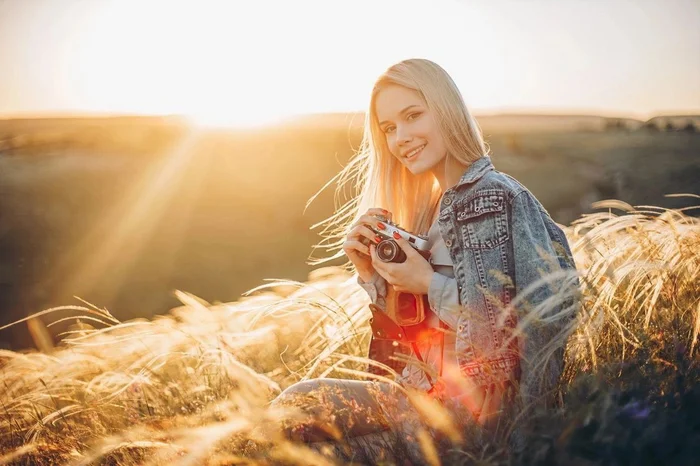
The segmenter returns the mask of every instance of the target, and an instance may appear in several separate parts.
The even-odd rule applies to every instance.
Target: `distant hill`
[[[652,126],[664,130],[669,123],[675,128],[682,128],[692,122],[696,128],[700,128],[700,115],[659,115],[644,121],[634,118],[597,116],[599,115],[504,113],[477,113],[475,115],[483,131],[487,134],[541,132],[543,133],[605,131],[615,127],[631,130]],[[55,136],[62,131],[90,130],[96,128],[120,130],[127,128],[144,127],[153,130],[176,127],[182,128],[190,125],[190,119],[181,115],[152,116],[124,115],[120,116],[83,115],[76,117],[63,116],[28,118],[0,118],[0,151],[7,145],[7,138],[49,131]],[[237,133],[257,134],[268,131],[311,130],[330,129],[362,130],[364,123],[364,112],[337,112],[310,114],[292,117],[277,123],[255,128],[210,128],[214,132],[231,131]]]
[[[476,113],[475,116],[480,125],[485,132],[500,133],[523,132],[549,132],[594,131],[603,131],[607,129],[611,120],[622,120],[627,128],[636,129],[643,125],[644,121],[632,118],[622,118],[587,115],[507,113],[491,114],[482,114]],[[309,126],[320,127],[339,127],[362,128],[364,121],[364,111],[354,113],[337,113],[315,114],[306,115],[287,120],[283,125],[289,127]]]
[[[630,129],[642,126],[642,121],[630,118],[614,118],[591,115],[555,115],[499,114],[492,115],[477,115],[476,118],[484,131],[497,133],[514,132],[545,132],[550,133],[557,132],[602,131],[606,130],[610,120],[624,120]]]
[[[652,128],[670,130],[685,130],[700,131],[700,115],[661,115],[648,119],[644,126],[648,128]]]

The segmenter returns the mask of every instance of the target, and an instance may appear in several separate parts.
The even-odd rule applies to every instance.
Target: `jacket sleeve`
[[[375,271],[369,282],[364,282],[358,275],[357,279],[357,283],[366,291],[370,298],[372,303],[377,305],[380,309],[386,310],[387,283],[385,279]]]
[[[428,300],[432,309],[445,324],[453,331],[457,330],[457,324],[460,313],[460,304],[458,288],[456,279],[434,272],[428,293]]]
[[[563,368],[565,342],[573,315],[572,308],[573,298],[578,282],[574,274],[560,273],[575,267],[565,235],[528,191],[515,195],[512,205],[512,239],[514,262],[515,307],[518,311],[518,337],[520,361],[520,387],[526,403],[539,400],[555,387]]]

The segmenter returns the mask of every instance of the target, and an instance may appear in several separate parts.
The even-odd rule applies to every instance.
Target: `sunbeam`
[[[97,226],[74,248],[65,252],[62,264],[80,265],[73,270],[63,270],[64,282],[55,289],[60,293],[81,294],[91,291],[98,282],[104,286],[99,296],[108,301],[118,293],[126,275],[130,273],[135,262],[141,255],[144,248],[152,239],[165,211],[171,206],[176,192],[187,188],[190,201],[178,207],[182,221],[175,227],[181,231],[174,236],[181,239],[192,204],[191,200],[199,190],[202,179],[202,169],[195,169],[196,146],[200,139],[200,132],[191,129],[170,154],[156,160],[152,166],[124,197],[124,201],[105,214]],[[101,279],[106,274],[111,275],[108,281]],[[167,262],[173,258],[162,258]],[[168,235],[173,238],[173,230]]]

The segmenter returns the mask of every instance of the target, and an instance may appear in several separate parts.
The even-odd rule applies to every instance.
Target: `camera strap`
[[[444,332],[441,332],[440,346],[441,346],[440,356],[440,360],[438,373],[438,377],[442,377],[443,368],[444,360],[444,344],[445,336]],[[426,364],[420,353],[417,343],[415,341],[410,343],[414,353],[417,359],[425,366]],[[423,369],[424,374],[425,374],[428,381],[431,386],[429,393],[435,388],[435,383],[430,375],[427,370]],[[439,328],[444,329],[442,321],[440,319],[439,324]]]

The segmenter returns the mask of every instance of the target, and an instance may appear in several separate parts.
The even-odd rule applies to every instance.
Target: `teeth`
[[[425,146],[426,145],[423,145],[421,146],[410,153],[406,155],[406,158],[409,158],[421,151]]]

